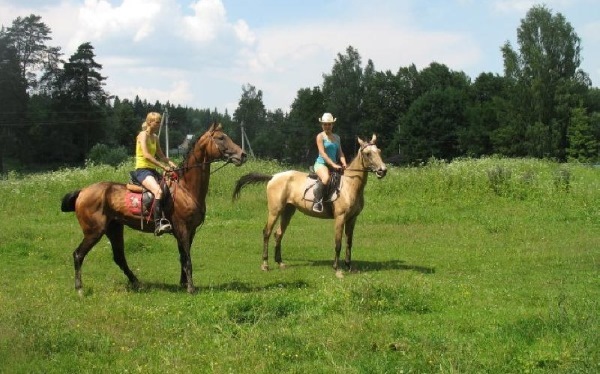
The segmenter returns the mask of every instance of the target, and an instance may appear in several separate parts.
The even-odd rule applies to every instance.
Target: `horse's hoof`
[[[281,262],[280,264],[279,262],[279,269],[283,270],[287,268],[287,265],[285,263]]]
[[[335,275],[338,279],[342,279],[344,278],[344,274],[342,270],[337,270],[335,274]]]
[[[134,292],[138,292],[143,291],[144,288],[142,284],[138,282],[133,282],[135,283],[129,283],[127,289]]]
[[[83,298],[84,296],[84,292],[82,288],[78,288],[80,289],[77,289],[77,293],[79,297]]]
[[[261,270],[264,271],[269,271],[269,265],[267,264],[262,264],[261,266]]]
[[[187,288],[187,292],[190,294],[194,294],[196,292],[196,288],[193,286],[188,286]]]

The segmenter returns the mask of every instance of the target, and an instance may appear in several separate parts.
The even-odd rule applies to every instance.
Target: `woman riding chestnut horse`
[[[192,278],[192,266],[190,250],[197,228],[204,220],[206,211],[205,201],[209,185],[211,163],[218,160],[225,160],[239,166],[245,161],[246,156],[242,149],[225,134],[220,124],[213,124],[191,147],[181,167],[177,168],[179,175],[176,181],[172,181],[170,187],[172,198],[168,204],[163,204],[165,217],[172,223],[172,233],[177,241],[181,265],[180,285],[187,287],[188,292],[193,293],[195,289]],[[151,218],[147,220],[138,213],[132,212],[127,200],[131,193],[125,183],[100,182],[67,194],[63,197],[61,209],[64,212],[75,212],[84,237],[73,253],[75,273],[75,289],[82,295],[81,269],[86,255],[105,234],[108,238],[112,247],[114,261],[122,270],[132,284],[137,286],[138,280],[129,267],[125,258],[123,234],[125,225],[134,229],[149,233],[155,232],[154,222]]]

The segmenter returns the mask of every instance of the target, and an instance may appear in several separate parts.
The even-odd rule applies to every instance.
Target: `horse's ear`
[[[359,138],[361,137],[357,137],[358,142],[361,148],[363,148],[365,146],[365,142],[361,139]]]
[[[375,144],[377,139],[376,135],[374,134],[373,133],[371,141],[368,143],[372,144]]]

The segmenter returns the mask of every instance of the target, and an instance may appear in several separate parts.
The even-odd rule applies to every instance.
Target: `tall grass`
[[[236,204],[230,200],[235,179],[251,170],[272,173],[286,168],[274,162],[252,161],[239,168],[227,167],[212,174],[206,222],[198,231],[192,251],[197,294],[191,296],[178,286],[180,268],[175,240],[168,236],[157,238],[127,229],[125,235],[128,263],[142,282],[141,290],[130,289],[124,276],[112,260],[109,242],[103,239],[89,254],[83,267],[85,297],[79,298],[73,288],[72,252],[82,238],[74,214],[60,212],[60,198],[66,192],[100,180],[127,181],[128,166],[98,166],[30,175],[10,173],[0,179],[0,261],[0,372],[14,373],[113,372],[174,373],[186,372],[241,373],[416,373],[526,372],[591,373],[600,371],[599,325],[600,295],[600,170],[581,165],[524,159],[463,159],[451,163],[433,162],[418,168],[391,168],[385,179],[370,178],[365,191],[366,204],[355,229],[353,261],[358,271],[338,280],[333,273],[333,223],[296,214],[283,241],[283,256],[289,268],[261,273],[262,229],[266,215],[265,186],[247,186]]]

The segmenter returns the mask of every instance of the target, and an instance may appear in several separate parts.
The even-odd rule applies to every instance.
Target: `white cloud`
[[[253,44],[256,40],[256,38],[254,34],[250,29],[250,28],[246,22],[242,20],[238,20],[234,26],[235,33],[239,40],[246,44]]]
[[[302,26],[264,29],[259,35],[256,49],[251,57],[247,51],[244,58],[251,70],[259,72],[272,70],[287,71],[298,66],[302,66],[320,55],[327,55],[331,66],[338,53],[344,54],[347,47],[352,46],[358,50],[365,65],[367,57],[372,59],[378,69],[391,70],[395,72],[399,67],[414,63],[421,67],[429,65],[432,61],[436,60],[459,68],[476,63],[481,53],[475,44],[468,36],[458,33],[427,32],[422,30],[411,29],[390,21],[373,19],[359,22],[333,22],[326,25],[307,24]],[[385,35],[385,42],[376,42],[373,35]]]
[[[152,103],[158,100],[163,103],[169,102],[174,104],[185,105],[190,105],[194,98],[191,84],[187,79],[171,80],[164,76],[157,75],[155,80],[148,82],[150,84],[141,85],[134,81],[122,85],[118,83],[111,89],[111,94],[119,96],[121,98],[133,99],[137,96]]]
[[[74,35],[74,39],[80,40],[91,39],[97,40],[117,34],[125,37],[129,37],[133,36],[133,41],[139,41],[145,38],[155,30],[155,23],[163,7],[162,0],[123,0],[122,5],[113,7],[107,0],[86,0],[79,11],[78,26],[78,33]]]
[[[198,42],[208,42],[212,41],[216,38],[219,31],[226,23],[226,12],[221,0],[200,0],[190,6],[194,13],[193,16],[184,16],[182,22],[185,32],[185,37]]]

